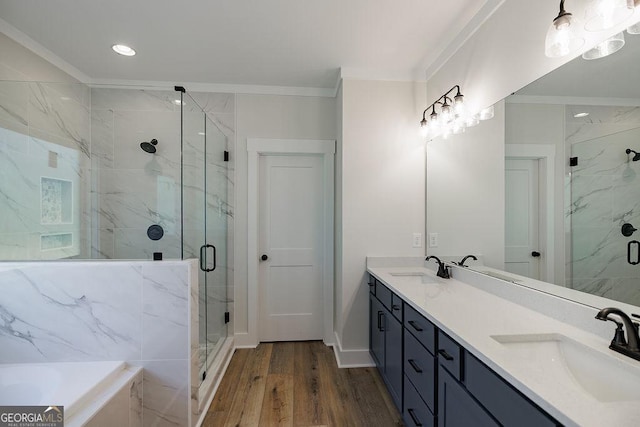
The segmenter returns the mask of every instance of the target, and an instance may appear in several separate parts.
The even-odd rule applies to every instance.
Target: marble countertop
[[[536,369],[526,358],[496,340],[491,336],[530,334],[560,334],[580,343],[603,355],[613,363],[640,372],[640,363],[608,349],[609,342],[598,336],[545,315],[458,280],[437,278],[433,270],[408,264],[400,267],[392,267],[387,265],[369,266],[368,271],[400,297],[519,390],[564,425],[571,426],[637,426],[640,419],[640,384],[637,384],[637,400],[603,401],[608,399],[601,396],[597,398],[587,393],[575,381],[559,381],[553,370]],[[409,272],[425,274],[433,284],[414,283],[392,274]],[[594,372],[594,375],[606,376],[607,372]],[[614,328],[611,322],[612,337]]]

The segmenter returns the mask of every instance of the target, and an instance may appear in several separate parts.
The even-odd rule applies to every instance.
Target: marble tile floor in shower
[[[204,427],[231,426],[381,426],[403,426],[401,418],[375,368],[360,368],[338,369],[332,348],[318,341],[299,342],[261,343],[256,349],[237,349],[224,376],[202,425]]]

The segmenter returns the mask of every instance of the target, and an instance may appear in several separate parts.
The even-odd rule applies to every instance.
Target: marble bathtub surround
[[[191,334],[194,327],[197,331],[198,313],[198,291],[195,260],[187,261],[143,262],[95,262],[3,263],[0,272],[0,346],[3,350],[0,356],[0,363],[58,362],[120,360],[144,368],[143,405],[144,426],[159,425],[187,426],[189,420],[191,387],[190,371],[197,371],[197,366],[190,367],[193,352],[198,346],[197,335]]]

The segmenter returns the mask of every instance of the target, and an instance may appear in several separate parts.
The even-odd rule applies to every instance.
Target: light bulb
[[[479,124],[480,120],[479,118],[479,114],[475,114],[468,117],[467,118],[465,123],[466,125],[466,127],[473,127]]]
[[[445,102],[441,109],[441,120],[442,124],[444,124],[448,123],[451,119],[452,114],[451,110],[451,106],[449,105]]]
[[[560,14],[554,19],[547,32],[545,43],[545,55],[550,58],[563,57],[581,48],[584,43],[584,39],[578,33],[579,26],[579,21],[569,13],[561,10]]]
[[[484,120],[488,120],[494,117],[494,107],[493,105],[483,109],[479,114],[479,120],[484,121]]]
[[[452,132],[455,134],[459,134],[465,132],[465,121],[461,119],[458,119],[453,122],[452,128]]]

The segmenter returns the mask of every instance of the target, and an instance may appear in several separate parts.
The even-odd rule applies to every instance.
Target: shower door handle
[[[628,243],[627,260],[629,264],[634,265],[640,264],[640,242],[636,240],[633,240]],[[635,260],[632,260],[632,246],[635,246]]]
[[[217,253],[215,245],[206,244],[201,246],[200,251],[200,269],[205,272],[210,272],[215,270],[217,266]],[[213,249],[213,268],[207,268],[206,255],[208,247]]]

